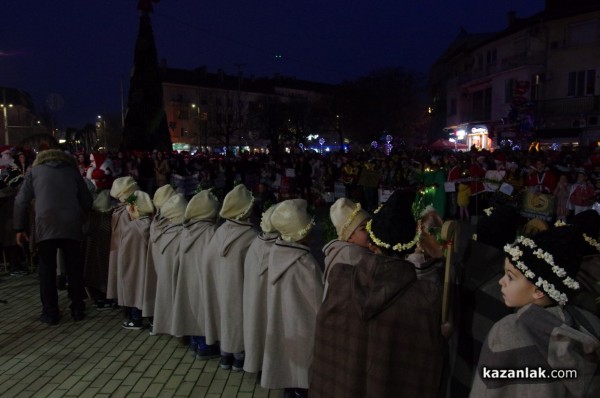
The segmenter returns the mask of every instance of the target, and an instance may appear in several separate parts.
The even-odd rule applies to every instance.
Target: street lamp
[[[200,117],[200,107],[197,105],[193,103],[192,102],[191,107],[196,109],[197,113],[197,142],[198,150],[200,147],[200,138],[201,134]]]
[[[9,145],[9,141],[8,120],[8,108],[12,108],[14,104],[8,104],[2,103],[0,106],[3,110],[3,118],[4,126],[3,124],[4,134],[4,145]]]

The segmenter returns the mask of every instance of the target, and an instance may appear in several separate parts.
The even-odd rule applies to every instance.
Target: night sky
[[[306,80],[335,83],[365,75],[379,68],[400,66],[408,70],[426,73],[431,65],[456,37],[461,27],[472,33],[497,31],[507,27],[507,10],[514,9],[519,17],[526,17],[543,10],[545,0],[377,0],[373,2],[353,0],[259,0],[162,0],[155,5],[152,20],[159,59],[166,58],[168,66],[189,69],[205,65],[210,73],[222,68],[226,73],[236,74],[240,69],[245,76],[271,76],[277,73]],[[24,89],[31,94],[38,110],[50,99],[59,128],[81,127],[88,122],[94,122],[98,114],[120,112],[121,80],[124,84],[126,99],[139,21],[136,0],[15,0],[3,2],[0,14],[0,86]]]

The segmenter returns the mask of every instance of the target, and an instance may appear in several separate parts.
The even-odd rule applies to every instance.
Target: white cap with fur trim
[[[92,207],[95,210],[101,212],[105,212],[110,210],[111,208],[111,201],[110,197],[109,192],[108,190],[103,190],[98,193],[94,199]]]
[[[203,190],[191,198],[186,208],[184,218],[186,221],[191,219],[200,220],[213,219],[217,216],[219,204],[217,197],[209,190]]]
[[[155,207],[161,209],[166,202],[173,196],[176,194],[176,193],[172,186],[168,184],[160,187],[155,191],[153,198],[153,202]]]
[[[225,219],[241,220],[249,217],[253,206],[254,198],[251,193],[243,184],[239,184],[232,189],[224,198],[223,206],[220,212],[220,216]]]
[[[346,198],[340,198],[330,207],[330,217],[332,222],[335,227],[339,239],[343,241],[347,241],[355,230],[362,222],[370,217],[369,213],[362,209],[360,203],[356,203]]]
[[[303,199],[289,199],[278,204],[270,218],[273,227],[281,233],[281,238],[286,241],[291,242],[296,242],[305,238],[314,226],[314,221],[307,212],[307,202]]]
[[[136,181],[130,176],[120,177],[114,180],[111,187],[109,195],[123,203],[135,192],[140,190],[140,189]]]
[[[161,213],[162,217],[169,219],[170,222],[174,224],[179,224],[183,222],[186,210],[188,203],[183,194],[175,194],[163,205],[161,209]]]
[[[146,192],[140,190],[136,190],[131,196],[135,196],[135,201],[127,206],[127,210],[132,217],[132,218],[136,219],[143,216],[148,216],[154,214],[154,206],[150,197]]]
[[[264,233],[269,233],[276,232],[276,228],[274,228],[273,224],[272,226],[271,217],[274,211],[278,204],[276,204],[271,206],[264,212],[263,212],[260,225],[261,229]]]

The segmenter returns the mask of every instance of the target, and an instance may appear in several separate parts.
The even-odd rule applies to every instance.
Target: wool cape
[[[119,252],[119,257],[117,273],[117,295],[118,303],[122,306],[142,309],[145,293],[144,286],[147,270],[147,257],[150,227],[152,219],[148,215],[131,220],[122,228]]]
[[[206,331],[206,344],[213,344],[219,340],[221,350],[230,353],[237,353],[244,350],[243,331],[243,293],[244,263],[248,249],[257,235],[256,231],[251,223],[247,222],[227,219],[223,224],[218,227],[213,238],[209,244],[206,258],[209,276],[216,282],[211,290],[207,294],[212,296],[205,301]]]
[[[169,334],[177,337],[181,337],[173,333],[173,319],[175,295],[175,288],[177,281],[177,274],[179,267],[179,251],[180,235],[183,230],[183,224],[169,222],[155,238],[154,244],[158,250],[157,256],[153,257],[154,268],[156,273],[156,292],[154,310],[153,334]]]
[[[310,366],[312,362],[316,319],[317,313],[321,304],[323,293],[322,272],[309,247],[295,242],[286,242],[279,237],[271,249],[268,262],[267,315],[266,337],[260,386],[271,389],[290,388],[309,388]]]
[[[118,279],[119,271],[124,265],[120,264],[120,261],[124,258],[120,251],[122,250],[121,243],[123,232],[127,227],[130,221],[130,217],[127,211],[127,203],[118,203],[113,209],[111,220],[111,236],[108,269],[107,294],[106,299],[118,299]]]
[[[179,245],[179,258],[176,283],[174,291],[173,322],[173,334],[177,336],[204,336],[204,315],[201,297],[202,283],[199,268],[199,263],[205,261],[204,257],[207,246],[215,232],[215,222],[207,220],[191,220],[184,223]]]
[[[482,349],[471,392],[470,397],[596,397],[600,396],[600,340],[595,336],[600,336],[600,320],[589,312],[573,306],[569,308],[557,306],[544,308],[534,304],[528,304],[495,324],[488,335]],[[540,378],[485,378],[483,371],[484,367],[491,369],[522,369],[526,367],[536,369],[541,368],[547,370],[547,377],[552,369],[571,369],[577,371],[577,377],[560,379]]]
[[[245,372],[258,373],[262,368],[263,358],[266,334],[267,308],[268,264],[270,251],[279,234],[261,232],[253,241],[248,250],[244,263],[243,313],[243,325],[245,356],[244,368]]]
[[[319,311],[316,324],[312,378],[309,391],[311,397],[355,398],[414,397],[437,397],[442,383],[443,355],[443,342],[440,330],[440,298],[438,286],[430,282],[417,279],[413,264],[401,259],[366,253],[360,262],[329,264],[329,289]]]
[[[161,216],[160,209],[158,209],[153,218],[150,227],[149,242],[146,262],[147,260],[147,271],[145,276],[144,285],[145,296],[144,296],[142,312],[144,317],[154,317],[157,285],[157,275],[156,271],[157,263],[160,261],[161,255],[160,245],[157,243],[165,228],[169,227],[170,223],[168,219]]]

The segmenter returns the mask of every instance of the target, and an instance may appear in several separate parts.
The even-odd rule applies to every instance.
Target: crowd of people
[[[284,389],[287,397],[356,397],[569,396],[592,397],[600,395],[600,287],[600,216],[594,208],[600,184],[600,153],[591,147],[567,151],[523,152],[509,150],[456,152],[399,151],[387,156],[375,151],[352,154],[249,154],[231,159],[216,156],[167,153],[70,154],[59,150],[45,150],[16,168],[15,150],[3,149],[3,205],[15,214],[5,225],[15,236],[2,242],[5,248],[30,246],[38,256],[43,322],[53,326],[61,321],[56,294],[57,250],[63,254],[73,321],[85,319],[84,286],[93,294],[98,310],[125,308],[127,315],[120,327],[185,338],[197,360],[220,358],[220,368],[258,373],[263,388]],[[324,264],[318,262],[309,243],[316,222],[311,207],[327,208],[333,235],[323,242]],[[459,229],[476,221],[476,235],[460,243]],[[195,191],[180,190],[174,182],[180,176],[195,181]],[[577,372],[559,376],[539,377],[556,370]],[[451,245],[465,245],[457,256]]]

